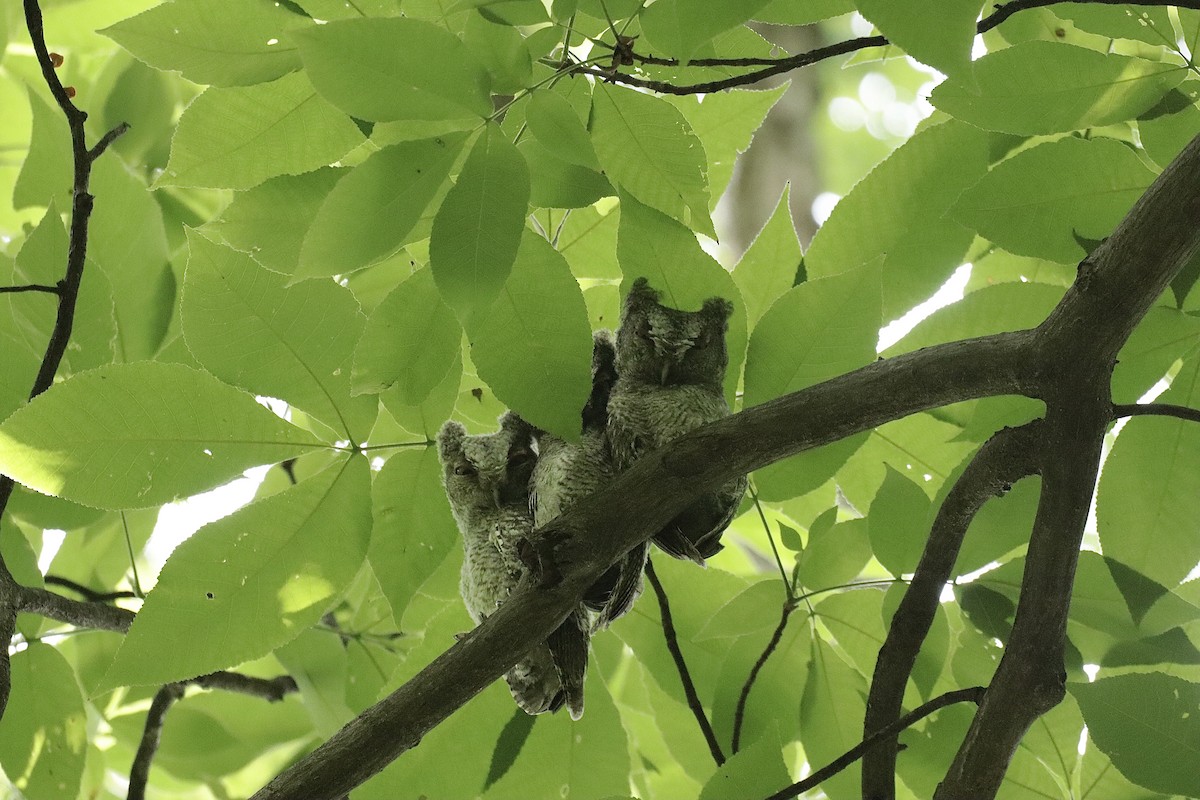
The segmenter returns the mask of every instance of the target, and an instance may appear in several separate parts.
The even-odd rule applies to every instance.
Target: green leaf
[[[721,607],[716,612],[693,637],[696,642],[711,639],[732,639],[745,635],[771,631],[778,622],[780,608],[787,600],[786,588],[776,577],[755,581]]]
[[[116,345],[118,358],[128,361],[149,358],[157,352],[165,337],[176,297],[175,277],[169,266],[168,246],[161,208],[141,177],[135,174],[116,157],[102,158],[93,167],[90,191],[98,198],[90,222],[87,254],[89,262],[100,266],[111,285],[111,299],[98,301],[102,307],[106,302],[116,317],[117,328]],[[82,292],[87,292],[93,274],[85,273]]]
[[[563,259],[544,239],[526,230],[515,263],[500,298],[467,327],[473,361],[481,378],[492,388],[497,398],[536,426],[573,440],[580,432],[580,414],[591,390],[591,332],[581,291]]]
[[[814,640],[813,653],[801,708],[801,738],[807,758],[815,769],[823,767],[861,741],[864,707],[862,678],[844,662],[824,640]],[[848,800],[861,796],[860,771],[851,769],[842,772],[822,784],[822,788],[831,800]]]
[[[605,177],[594,170],[564,161],[555,156],[536,139],[527,138],[517,146],[529,167],[531,184],[530,201],[533,206],[545,208],[586,208],[603,197],[615,194],[615,190]]]
[[[747,354],[743,406],[748,408],[813,385],[873,361],[880,322],[880,275],[876,263],[823,279],[807,281],[791,289],[772,305],[755,326]],[[794,497],[816,488],[826,481],[866,439],[862,434],[783,460],[754,473],[763,497],[774,500]]]
[[[341,178],[350,172],[345,168],[324,167],[301,175],[284,175],[268,180],[249,190],[236,193],[234,199],[221,213],[220,219],[205,226],[205,231],[213,231],[235,248],[248,252],[262,265],[277,272],[292,274],[299,263],[301,248],[317,214],[327,196]]]
[[[173,364],[140,362],[103,367],[60,382],[0,423],[0,471],[35,490],[92,506],[112,509],[148,507],[215,487],[253,466],[284,460],[322,446],[312,435],[281,420],[248,395],[196,370]]]
[[[726,338],[728,361],[724,384],[726,399],[732,404],[746,348],[746,319],[741,296],[730,274],[702,249],[694,233],[677,222],[627,196],[622,196],[617,245],[617,255],[624,278],[622,289],[624,295],[637,277],[646,277],[651,286],[662,293],[664,305],[683,310],[697,310],[708,297],[721,296],[733,303],[734,311],[729,320]],[[610,326],[615,329],[618,323],[615,319]]]
[[[752,744],[731,755],[727,760],[706,783],[698,800],[738,800],[753,796],[765,796],[785,787],[791,783],[789,771],[783,760],[782,749],[777,730],[773,735],[768,733]]]
[[[465,45],[444,27],[416,19],[392,17],[342,20],[328,23],[297,35],[304,67],[320,93],[337,107],[354,117],[375,121],[410,120],[439,120],[489,116],[493,112],[489,94],[490,78]]]
[[[790,187],[785,187],[774,212],[742,257],[732,273],[745,301],[749,325],[753,329],[772,304],[795,284],[803,253],[793,225],[789,204]]]
[[[872,554],[868,523],[865,518],[845,520],[832,525],[820,524],[816,520],[810,527],[807,545],[797,559],[799,582],[808,589],[823,589],[847,583],[857,577],[870,559]],[[831,524],[835,514],[828,519]]]
[[[988,138],[982,131],[961,123],[949,121],[917,133],[882,162],[838,202],[830,216],[815,235],[804,261],[808,279],[821,278],[847,270],[883,256],[883,320],[895,319],[934,292],[960,264],[971,239],[971,233],[946,215],[964,189],[977,183],[986,174]]]
[[[241,0],[171,0],[100,31],[143,61],[160,70],[177,70],[187,79],[196,83],[226,86],[254,84],[273,80],[298,68],[300,61],[296,46],[290,40],[289,33],[295,29],[314,26],[312,20],[273,3],[248,3]]]
[[[380,395],[384,405],[388,412],[403,429],[428,441],[433,441],[443,422],[451,416],[458,399],[463,370],[461,358],[456,358],[444,377],[431,391],[428,397],[419,404],[404,404],[400,395],[402,387],[397,385]]]
[[[1188,355],[1200,341],[1200,319],[1173,308],[1157,306],[1149,310],[1121,349],[1113,373],[1112,387],[1113,403],[1132,403],[1149,391],[1154,384],[1165,376],[1176,360]]]
[[[249,505],[201,529],[172,553],[124,640],[101,687],[163,683],[208,673],[256,658],[289,641],[320,618],[357,573],[366,554],[371,530],[369,503],[369,469],[365,458],[352,456],[289,489]]]
[[[1159,103],[1139,117],[1137,125],[1140,140],[1145,153],[1161,167],[1165,168],[1194,136],[1200,125],[1200,109],[1194,104],[1200,91],[1200,81],[1185,81],[1165,95]]]
[[[1095,127],[1133,119],[1158,103],[1162,96],[1184,78],[1184,68],[1170,62],[1155,62],[1097,51],[1058,42],[1030,41],[988,54],[974,63],[975,90],[952,78],[934,89],[929,101],[940,110],[983,129],[1026,135],[1044,134]]]
[[[568,163],[592,169],[598,168],[599,164],[593,144],[582,122],[569,102],[559,94],[549,91],[539,91],[532,95],[526,113],[526,119],[530,132],[551,154]]]
[[[479,60],[491,77],[493,91],[499,94],[511,94],[521,91],[530,83],[532,74],[532,59],[521,32],[509,25],[489,21],[484,14],[472,14],[468,18],[464,32],[464,43],[468,52]]]
[[[529,174],[524,159],[499,126],[493,124],[476,140],[455,185],[447,194],[434,218],[429,247],[433,276],[444,300],[462,320],[486,308],[499,295],[512,268],[521,239],[529,195]]]
[[[1097,497],[1097,524],[1105,554],[1168,586],[1174,586],[1187,575],[1200,558],[1200,536],[1197,528],[1200,517],[1200,466],[1191,455],[1200,445],[1200,431],[1194,423],[1167,417],[1132,418],[1119,435],[1102,472]],[[1200,402],[1200,357],[1187,360],[1169,388],[1158,401],[1194,407]]]
[[[875,556],[885,568],[895,576],[914,572],[928,538],[931,519],[929,499],[923,490],[903,473],[887,464],[887,475],[870,508],[868,518],[871,543]]]
[[[378,151],[341,178],[322,203],[303,240],[296,278],[327,276],[352,272],[386,257],[408,241],[410,234],[435,196],[447,183],[451,169],[466,138],[461,133],[441,137],[397,144]]]
[[[776,24],[793,25],[804,25],[855,11],[855,0],[809,0],[799,5],[793,0],[772,0],[767,5],[754,15],[755,20]]]
[[[901,4],[882,0],[857,0],[858,11],[895,45],[903,49],[914,58],[952,77],[963,77],[969,84],[970,78],[972,45],[982,0],[920,0]],[[937,25],[928,24],[931,19],[937,19]]]
[[[1105,678],[1089,684],[1069,683],[1068,688],[1079,704],[1091,738],[1127,778],[1147,788],[1164,793],[1191,796],[1200,794],[1200,773],[1194,767],[1200,760],[1200,685],[1162,673],[1123,675]]]
[[[400,620],[410,600],[425,581],[458,545],[459,535],[442,486],[442,470],[434,447],[402,450],[392,455],[374,479],[372,495],[375,534],[372,539],[368,557],[395,619]]]
[[[354,716],[346,702],[346,693],[348,652],[339,639],[322,630],[310,628],[295,639],[275,651],[275,656],[297,683],[300,695],[318,733],[327,737],[332,735]]]
[[[1128,146],[1114,140],[1065,138],[1026,150],[996,166],[983,180],[963,193],[951,211],[952,216],[1005,249],[1018,254],[1052,259],[1064,263],[1075,263],[1087,254],[1079,239],[1099,240],[1107,236],[1156,177]]]
[[[715,203],[722,195],[732,177],[737,156],[749,148],[753,137],[768,113],[782,97],[789,86],[785,84],[767,91],[737,89],[705,95],[702,103],[697,96],[671,96],[668,101],[681,111],[694,132],[701,140],[707,159],[707,173],[710,203]]]
[[[378,392],[396,385],[398,401],[405,405],[419,405],[447,374],[459,356],[462,331],[452,312],[442,301],[429,269],[419,271],[396,287],[372,313],[356,348],[352,381],[355,393]]]
[[[999,559],[1028,541],[1040,495],[1040,479],[1033,477],[1018,481],[1004,496],[988,500],[971,521],[954,567],[953,575],[961,575],[976,571]],[[947,480],[939,497],[943,497],[954,481]]]
[[[576,278],[590,278],[598,280],[620,280],[622,276],[617,259],[617,238],[620,214],[618,205],[602,211],[597,207],[607,205],[602,203],[595,206],[574,211],[568,216],[557,238],[557,246],[560,252],[567,260]],[[617,328],[618,319],[605,320],[603,327]]]
[[[180,310],[183,330],[189,348],[201,364],[219,378],[254,393],[280,398],[310,413],[355,442],[365,441],[376,408],[374,397],[351,398],[349,360],[366,322],[350,292],[331,281],[309,281],[285,287],[285,277],[262,268],[249,256],[189,231],[189,255]]]
[[[592,125],[592,141],[605,175],[639,201],[711,237],[717,238],[709,215],[709,193],[705,173],[707,161],[702,144],[680,112],[668,102],[660,98],[623,88],[602,85],[595,94]]]
[[[498,737],[487,777],[484,784],[485,791],[508,771],[516,760],[529,736],[537,717],[516,709]]]
[[[886,637],[886,633],[883,606],[887,594],[881,587],[869,586],[846,591],[830,593],[823,597],[814,610],[814,616],[825,624],[844,653],[850,657],[856,670],[862,675],[869,675],[873,673],[878,652]]]
[[[751,18],[767,4],[770,0],[658,0],[641,14],[643,33],[655,48],[686,63],[699,47],[721,32],[737,26]]]
[[[170,160],[157,185],[213,187],[247,189],[277,175],[302,173],[321,167],[343,156],[364,140],[356,125],[316,92],[303,73],[295,73],[269,83],[247,87],[209,88],[184,110],[173,140]]]
[[[28,152],[17,176],[12,196],[14,210],[34,206],[48,206],[52,200],[58,200],[63,207],[70,207],[72,180],[71,142],[69,128],[61,113],[50,105],[30,87],[28,97],[32,115],[32,127],[29,134]]]
[[[1110,38],[1123,38],[1144,42],[1156,46],[1172,45],[1176,36],[1166,7],[1135,7],[1131,5],[1117,5],[1108,7],[1096,6],[1089,7],[1075,4],[1064,4],[1055,9],[1055,16],[1070,20],[1078,29],[1098,34]]]
[[[88,740],[87,719],[82,698],[71,666],[55,648],[41,642],[33,642],[25,649],[11,656],[11,693],[0,731],[0,765],[22,797],[31,800],[57,800],[78,795]]]

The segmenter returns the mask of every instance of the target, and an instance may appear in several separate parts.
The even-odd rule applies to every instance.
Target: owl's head
[[[527,506],[529,481],[536,458],[533,446],[532,428],[512,412],[506,412],[500,419],[500,430],[492,434],[469,436],[461,423],[448,420],[438,433],[439,456],[443,469],[443,483],[455,513],[468,510],[493,510],[505,505]]]
[[[634,283],[625,302],[617,336],[616,369],[621,379],[663,385],[701,385],[720,390],[728,360],[725,337],[733,306],[728,300],[718,297],[706,299],[699,311],[689,312],[668,308],[659,302],[660,294],[649,286],[646,278],[639,278]]]

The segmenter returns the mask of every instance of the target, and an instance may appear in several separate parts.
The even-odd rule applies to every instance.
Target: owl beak
[[[668,382],[671,364],[671,361],[664,361],[662,368],[660,380],[661,380],[661,385],[665,386]]]

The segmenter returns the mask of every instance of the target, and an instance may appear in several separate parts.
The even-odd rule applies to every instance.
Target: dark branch
[[[778,74],[805,67],[832,57],[849,54],[873,47],[883,47],[892,44],[885,36],[878,35],[847,40],[806,52],[780,58],[741,57],[737,58],[707,58],[690,60],[685,66],[703,67],[708,66],[738,67],[761,66],[763,68],[744,74],[712,81],[682,85],[668,81],[652,80],[594,67],[584,67],[578,70],[609,82],[624,84],[672,95],[704,94],[753,84]],[[1013,0],[1012,2],[995,5],[996,11],[977,22],[976,33],[981,34],[996,27],[1019,11],[1061,4],[1065,0]],[[681,66],[679,59],[658,57],[630,52],[631,60],[641,63],[666,66]],[[1158,6],[1164,3],[1154,0],[1077,0],[1082,3],[1114,5]],[[1200,9],[1200,0],[1182,0],[1170,4],[1183,8]]]
[[[56,295],[60,293],[59,287],[46,285],[32,284],[15,286],[0,287],[0,293],[11,293],[34,292],[47,293]]]
[[[84,126],[88,114],[75,107],[55,71],[55,65],[46,45],[42,13],[37,0],[24,0],[25,22],[42,74],[53,96],[67,119],[71,137],[73,161],[73,189],[67,265],[64,278],[55,289],[59,297],[56,320],[29,397],[36,397],[51,386],[68,346],[73,326],[75,309],[86,259],[88,224],[93,206],[93,198],[88,192],[92,162],[125,129],[123,124],[103,136],[93,152],[87,149]],[[10,690],[9,644],[15,627],[15,616],[28,590],[18,585],[0,553],[0,719],[4,713]],[[0,518],[4,515],[15,485],[9,476],[0,476]]]
[[[1194,409],[1188,407],[1162,403],[1148,403],[1144,404],[1118,404],[1113,406],[1112,418],[1155,415],[1175,417],[1187,421],[1200,422],[1200,410]]]
[[[978,704],[984,698],[986,691],[984,687],[973,687],[946,693],[924,704],[863,741],[828,765],[814,772],[804,779],[766,798],[765,800],[790,800],[811,789],[851,765],[886,738],[892,738],[917,722],[944,707],[961,702],[972,702]]]
[[[155,695],[147,716],[143,734],[131,769],[127,796],[128,800],[144,800],[151,765],[159,744],[166,713],[175,702],[184,696],[184,685],[180,683],[171,683],[161,687]]]
[[[937,613],[942,590],[951,575],[967,530],[975,516],[989,499],[1002,495],[1017,481],[1038,471],[1037,453],[1043,425],[1037,420],[1015,429],[1003,429],[982,446],[948,492],[932,524],[931,532],[914,575],[892,620],[884,643],[878,653],[864,719],[864,735],[868,736],[891,725],[899,716],[906,686],[922,644]],[[895,797],[895,767],[898,750],[897,738],[892,735],[883,746],[873,749],[863,761],[863,796],[867,798]]]
[[[720,767],[726,760],[700,700],[678,642],[678,637],[675,629],[667,595],[653,567],[653,562],[647,559],[645,572],[656,594],[660,612],[665,641],[674,661],[682,683],[689,707],[695,717],[716,764]]]
[[[82,602],[69,599],[43,589],[28,587],[18,587],[18,608],[21,612],[37,614],[82,628],[107,630],[122,633],[127,631],[135,616],[134,612],[100,602]]]
[[[117,599],[133,598],[137,596],[134,592],[126,590],[107,592],[98,592],[69,579],[53,575],[47,575],[43,578],[45,584],[69,589],[84,597],[88,602],[110,602]]]
[[[288,694],[298,691],[297,682],[289,675],[283,675],[268,679],[249,676],[234,672],[222,671],[198,677],[186,682],[207,689],[218,689],[253,696],[272,702],[279,702]]]
[[[751,690],[759,674],[771,655],[779,645],[791,614],[797,606],[796,602],[789,598],[782,606],[780,619],[770,639],[751,670],[743,686],[736,706],[731,743],[731,749],[733,753],[739,752],[741,733],[744,722],[745,710]]]

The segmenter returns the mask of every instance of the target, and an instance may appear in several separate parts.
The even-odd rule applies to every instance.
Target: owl
[[[539,456],[532,475],[530,497],[535,527],[539,528],[568,510],[580,499],[589,495],[611,482],[615,474],[608,442],[606,437],[608,397],[616,380],[614,343],[610,330],[600,330],[593,335],[592,393],[581,414],[581,437],[577,443],[568,442],[553,434],[535,429]],[[608,569],[584,595],[584,605],[600,613],[596,626],[603,627],[630,609],[642,589],[642,562],[635,565],[619,562]]]
[[[725,336],[733,304],[719,296],[706,300],[699,311],[689,312],[668,308],[659,302],[660,296],[643,277],[635,281],[624,304],[616,346],[617,380],[609,396],[607,434],[615,467],[622,472],[641,456],[701,426],[730,414],[722,388],[728,361]],[[733,518],[748,484],[743,475],[700,497],[652,538],[656,544],[673,557],[690,559],[702,563],[721,549],[720,536]]]
[[[529,482],[536,462],[531,428],[512,412],[502,415],[498,433],[469,437],[461,424],[447,420],[437,436],[445,490],[464,544],[464,558],[459,589],[469,614],[478,625],[504,603],[527,570],[518,552],[534,526],[529,504]],[[584,713],[583,684],[586,667],[590,625],[586,609],[581,605],[553,632],[546,642],[534,648],[504,676],[517,705],[530,714],[553,712],[565,705],[574,720]]]

